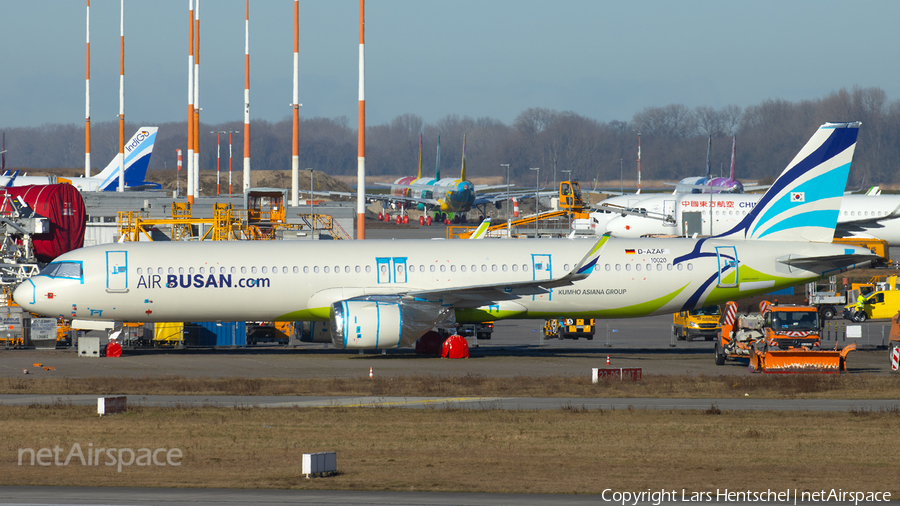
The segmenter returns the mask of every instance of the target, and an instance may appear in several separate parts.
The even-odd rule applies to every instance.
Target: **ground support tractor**
[[[721,312],[718,306],[708,306],[702,308],[674,313],[673,318],[673,332],[678,340],[685,340],[689,342],[697,338],[703,338],[707,341],[711,341],[717,337],[721,327],[720,321],[721,317]]]
[[[757,372],[776,373],[800,372],[817,373],[834,373],[846,371],[846,357],[849,352],[856,349],[855,342],[839,350],[820,350],[820,328],[818,311],[814,306],[773,305],[767,301],[761,301],[759,314],[737,316],[737,304],[728,301],[722,320],[722,327],[715,348],[716,365],[724,365],[726,358],[748,358],[750,369]]]
[[[595,331],[595,323],[594,319],[575,318],[555,318],[546,320],[543,329],[545,338],[550,339],[556,338],[561,339],[571,338],[577,340],[580,336],[592,341]]]

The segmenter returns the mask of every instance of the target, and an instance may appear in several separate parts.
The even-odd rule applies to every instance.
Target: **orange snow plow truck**
[[[723,365],[728,358],[747,358],[753,371],[771,373],[791,373],[795,372],[818,373],[838,373],[846,370],[846,358],[849,352],[856,349],[855,342],[839,350],[824,350],[820,348],[820,324],[817,309],[812,306],[786,305],[773,305],[767,301],[761,301],[759,314],[737,315],[737,304],[729,301],[722,317],[722,327],[715,348],[716,365]]]

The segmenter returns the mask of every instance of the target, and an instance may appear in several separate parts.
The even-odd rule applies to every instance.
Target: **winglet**
[[[610,233],[608,232],[601,236],[589,251],[575,267],[570,274],[581,277],[586,277],[591,274],[600,256],[600,251],[610,238]]]
[[[486,236],[488,229],[491,224],[491,218],[489,217],[484,219],[477,229],[473,232],[469,239],[480,239]]]

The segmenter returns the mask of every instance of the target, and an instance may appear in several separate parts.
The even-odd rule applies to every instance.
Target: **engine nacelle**
[[[383,349],[410,346],[423,335],[437,324],[448,320],[452,315],[448,309],[432,303],[395,300],[358,299],[340,301],[332,304],[330,320],[332,342],[337,349]]]

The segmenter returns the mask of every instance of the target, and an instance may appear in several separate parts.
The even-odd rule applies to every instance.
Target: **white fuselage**
[[[633,215],[623,215],[612,212],[593,213],[597,223],[595,229],[598,234],[609,232],[616,237],[634,238],[649,235],[692,235],[696,232],[700,235],[712,235],[724,233],[739,223],[759,202],[762,194],[727,194],[677,195],[668,194],[648,196],[642,199],[637,196],[614,197],[603,202],[643,210],[657,214],[672,215],[675,220],[670,222]],[[838,236],[885,239],[890,245],[900,245],[900,195],[845,195],[842,200],[838,220]]]
[[[462,241],[432,240],[381,241],[185,242],[111,244],[80,249],[59,257],[55,262],[73,268],[53,277],[41,275],[26,281],[15,291],[15,301],[30,311],[53,317],[154,322],[164,321],[327,320],[332,303],[368,295],[406,294],[429,291],[422,299],[454,306],[458,322],[508,318],[540,318],[564,315],[583,315],[598,318],[640,316],[670,312],[763,293],[822,276],[834,268],[829,265],[806,266],[798,270],[775,260],[793,254],[839,255],[868,250],[840,247],[829,244],[677,239],[610,239],[602,248],[594,271],[585,279],[543,293],[496,301],[460,298],[457,293],[469,287],[496,285],[500,294],[504,283],[557,278],[573,269],[595,241],[572,239]]]

